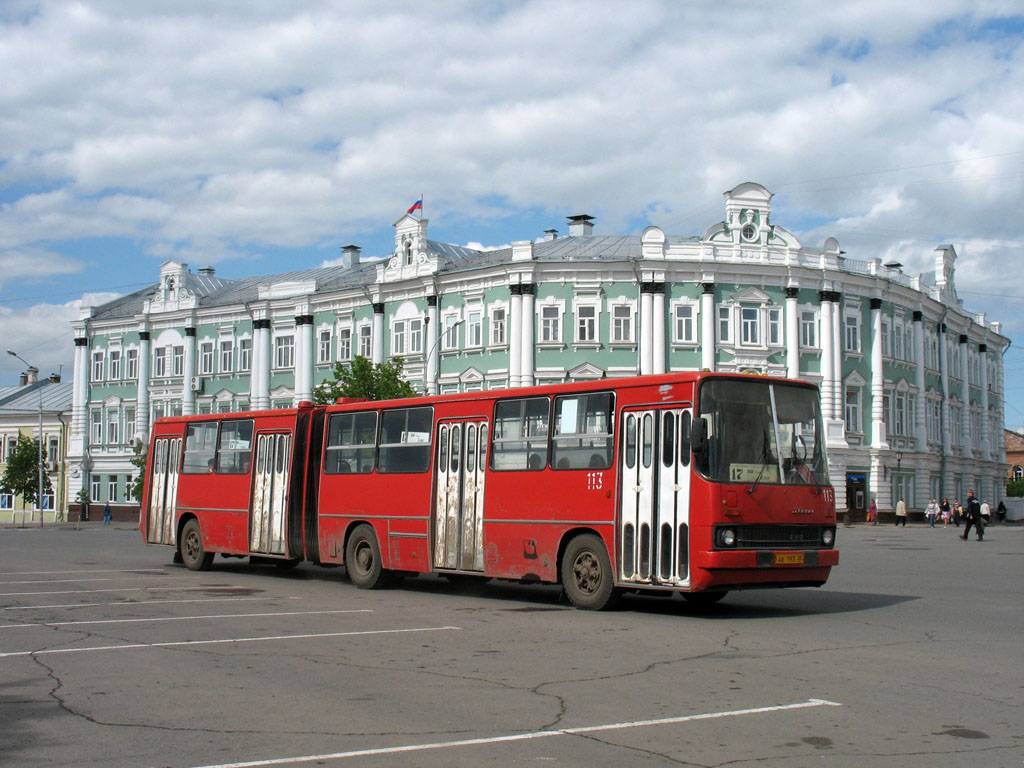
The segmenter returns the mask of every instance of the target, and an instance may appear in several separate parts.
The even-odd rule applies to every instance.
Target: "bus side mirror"
[[[693,453],[698,459],[702,459],[706,453],[707,449],[707,438],[706,421],[701,417],[697,417],[692,420],[690,431],[690,446]]]

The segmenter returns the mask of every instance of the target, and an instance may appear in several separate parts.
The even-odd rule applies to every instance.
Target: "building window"
[[[633,340],[633,323],[632,310],[629,305],[617,305],[612,308],[612,341],[618,343],[631,343]]]
[[[274,357],[275,368],[292,368],[294,365],[294,336],[290,335],[284,335],[275,337],[275,359]]]
[[[134,437],[136,430],[136,408],[126,408],[124,412],[125,424],[125,435],[126,439],[131,439]]]
[[[559,307],[555,306],[545,306],[541,308],[541,342],[553,343],[561,341],[560,327],[561,328]]]
[[[451,314],[445,316],[442,321],[444,330],[442,337],[442,348],[446,350],[455,350],[458,346],[458,328],[457,324],[459,321],[457,315]]]
[[[418,318],[408,320],[409,336],[409,352],[415,354],[423,352],[423,321]]]
[[[577,307],[576,311],[577,317],[577,336],[576,341],[580,343],[591,343],[596,341],[596,318],[597,314],[595,306],[590,305],[582,305]]]
[[[732,343],[731,309],[728,307],[719,307],[717,315],[718,321],[717,325],[718,329],[718,340],[722,343]]]
[[[479,347],[483,345],[482,310],[472,310],[467,313],[467,347]]]
[[[202,342],[199,347],[200,351],[200,368],[199,373],[203,375],[212,375],[214,368],[214,346],[213,342]]]
[[[109,379],[112,381],[120,380],[121,376],[121,354],[120,350],[109,350]]]
[[[372,327],[369,325],[364,325],[359,328],[359,355],[366,358],[370,358],[372,354]]]
[[[861,353],[860,315],[855,314],[847,314],[844,319],[845,337],[845,344],[844,348],[846,352]]]
[[[393,325],[391,351],[392,355],[404,355],[406,352],[406,321],[395,321]]]
[[[102,412],[98,410],[91,411],[91,442],[95,445],[100,445],[102,442]]]
[[[93,501],[99,501],[101,494],[101,479],[99,475],[90,475],[90,499]]]
[[[897,391],[893,399],[893,408],[894,410],[892,422],[894,430],[894,434],[904,436],[908,434],[907,425],[908,427],[907,406],[908,402],[907,393],[899,391]]]
[[[506,344],[506,310],[503,308],[496,308],[491,311],[490,318],[491,344],[494,346],[500,346]]]
[[[351,328],[343,328],[338,330],[338,360],[346,361],[351,359],[352,345],[352,332]]]
[[[119,431],[118,412],[114,410],[108,412],[107,441],[108,444],[113,446],[119,444]]]
[[[118,490],[117,475],[108,475],[108,494],[107,499],[111,502],[118,502]]]
[[[806,348],[815,348],[818,346],[817,341],[817,326],[816,313],[813,311],[802,311],[800,315],[800,346]]]
[[[0,490],[0,509],[7,510],[13,509],[14,505],[14,497],[13,493],[7,490]]]
[[[685,343],[690,344],[696,342],[695,308],[691,305],[677,305],[674,310],[674,341],[678,343]]]
[[[136,380],[138,377],[138,351],[135,349],[130,349],[126,351],[126,380]]]
[[[1024,479],[1024,467],[1018,465],[1013,466],[1013,480],[1019,480]]]
[[[172,350],[172,362],[173,366],[172,371],[173,376],[183,376],[184,352],[184,346],[174,346]]]
[[[845,427],[847,432],[856,434],[862,432],[861,409],[861,389],[847,386],[845,394]]]
[[[239,340],[239,351],[238,368],[240,372],[250,371],[252,359],[252,338],[244,338]]]
[[[777,307],[772,307],[767,309],[767,331],[768,337],[767,341],[770,346],[782,346],[782,332],[781,309]]]
[[[220,341],[220,373],[230,373],[233,369],[233,360],[234,344],[232,340],[229,339]]]
[[[58,451],[59,445],[58,438],[54,437],[50,437],[47,446],[47,461],[51,463],[51,465],[55,466],[58,460]]]
[[[154,355],[153,376],[156,377],[165,377],[167,374],[167,360],[170,353],[170,347],[166,348],[160,348],[155,351]]]
[[[323,364],[331,362],[331,331],[326,329],[319,332],[318,341],[318,355],[317,362]]]
[[[741,342],[743,345],[752,346],[760,345],[760,312],[759,308],[741,307]]]
[[[91,381],[96,382],[103,381],[104,367],[104,352],[97,351],[92,354],[92,372]]]
[[[881,331],[882,353],[884,357],[891,357],[891,340],[890,324],[887,318],[883,318],[881,321]]]
[[[904,352],[904,329],[901,322],[896,322],[893,335],[893,354],[896,359],[906,359]]]

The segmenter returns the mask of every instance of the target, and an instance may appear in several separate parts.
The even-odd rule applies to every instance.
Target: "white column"
[[[195,394],[191,386],[192,379],[196,374],[195,358],[196,354],[196,327],[186,327],[185,332],[184,358],[183,365],[183,377],[181,386],[182,400],[182,415],[186,416],[195,414]]]
[[[259,372],[262,366],[262,321],[253,319],[252,342],[249,372],[249,382],[250,402],[249,407],[253,410],[257,410],[259,406]]]
[[[148,444],[150,432],[150,405],[149,392],[151,349],[150,335],[149,331],[141,331],[138,361],[137,401],[136,416],[136,436],[143,442]]]
[[[509,387],[521,387],[523,331],[521,286],[518,284],[510,285],[509,338]]]
[[[820,364],[820,372],[822,377],[821,390],[822,411],[825,418],[834,418],[834,399],[843,400],[841,396],[834,398],[834,391],[836,387],[833,357],[836,352],[834,348],[832,300],[832,292],[823,290],[819,294],[821,299],[820,320],[821,325],[820,332],[821,353]],[[838,385],[841,393],[841,381]]]
[[[914,311],[913,316],[915,368],[915,384],[918,393],[915,404],[915,433],[918,452],[927,452],[927,397],[925,373],[923,315],[922,311]],[[918,488],[919,494],[924,489]]]
[[[889,448],[884,421],[884,374],[882,350],[882,336],[881,299],[875,298],[870,300],[872,333],[871,352],[871,407],[872,420],[871,431],[872,439],[871,446],[877,450],[885,450]]]
[[[943,455],[952,455],[951,446],[952,431],[950,421],[949,394],[949,359],[947,341],[948,332],[945,323],[940,323],[938,331],[941,374],[942,402],[941,406],[942,426],[942,437]],[[943,495],[952,498],[954,495],[951,471],[947,471],[944,478]],[[948,477],[948,484],[944,479]]]
[[[84,448],[85,442],[84,437],[87,433],[87,412],[89,365],[88,339],[85,335],[74,338],[74,357],[72,419],[72,434],[76,437],[83,437],[81,444]],[[80,455],[81,450],[73,452]]]
[[[376,364],[384,363],[384,304],[380,302],[373,303],[372,348],[372,362]]]
[[[313,394],[312,389],[314,352],[313,347],[313,315],[300,315],[295,318],[296,324],[296,351],[294,363],[295,367],[295,385],[293,401],[296,406],[302,401],[312,401]]]
[[[700,310],[701,316],[701,368],[710,371],[715,371],[715,352],[716,348],[715,329],[716,319],[715,315],[714,284],[705,281],[702,285],[701,306]]]
[[[982,411],[980,439],[981,443],[982,459],[987,460],[991,459],[990,429],[989,418],[988,369],[988,359],[987,344],[979,344],[981,404]]]
[[[963,404],[961,418],[964,451],[962,455],[966,458],[971,457],[974,446],[974,441],[971,434],[971,414],[968,345],[968,338],[967,334],[961,334],[959,338],[961,393],[961,399]]]
[[[424,386],[426,394],[438,394],[438,344],[439,322],[438,299],[436,295],[427,296],[426,339],[426,348],[428,356],[425,362],[425,377]]]
[[[253,372],[257,375],[257,400],[256,409],[264,410],[270,408],[270,371],[273,363],[270,322],[267,318],[261,321],[258,340],[259,344],[259,369]]]
[[[650,290],[651,284],[641,282],[640,287],[640,332],[639,363],[640,375],[647,375],[653,373],[653,330],[652,325],[653,303],[652,294]]]
[[[833,340],[833,380],[835,384],[833,394],[833,408],[832,417],[840,421],[844,420],[843,383],[844,379],[843,358],[843,331],[841,307],[841,294],[833,291],[833,302],[832,306],[833,320],[832,326]]]
[[[652,370],[653,374],[662,374],[666,372],[666,357],[667,353],[666,342],[665,289],[665,283],[659,283],[654,285],[652,312],[653,333],[652,344],[652,351],[653,355]]]
[[[792,379],[799,378],[800,373],[799,368],[800,353],[799,342],[799,332],[798,287],[788,285],[786,289],[785,308],[785,336],[787,367],[787,376]]]
[[[521,386],[533,386],[535,382],[534,374],[535,370],[535,337],[534,284],[522,284],[522,328],[521,351]]]

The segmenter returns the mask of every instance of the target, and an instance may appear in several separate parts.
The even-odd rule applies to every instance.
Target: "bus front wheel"
[[[353,530],[346,547],[345,565],[350,579],[357,587],[364,589],[372,589],[384,586],[386,581],[386,573],[382,567],[380,550],[377,538],[372,527],[367,524],[361,524]]]
[[[578,608],[588,610],[600,610],[613,607],[621,595],[621,590],[614,588],[614,576],[607,551],[600,537],[593,534],[584,534],[576,537],[570,542],[565,552],[561,566],[561,578],[563,587],[571,603]]]
[[[186,567],[195,571],[202,571],[209,570],[213,561],[214,553],[205,551],[202,541],[200,526],[197,520],[193,518],[187,521],[183,527],[179,541],[179,552]]]

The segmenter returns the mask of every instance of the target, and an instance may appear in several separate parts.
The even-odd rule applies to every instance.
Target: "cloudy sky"
[[[966,307],[1003,322],[1006,335],[1024,342],[1024,13],[1018,0],[958,2],[611,2],[234,2],[26,2],[0,2],[0,331],[7,344],[48,373],[73,361],[69,321],[80,307],[155,282],[159,263],[173,257],[229,278],[309,268],[338,257],[340,244],[358,243],[366,256],[381,256],[394,246],[391,225],[422,194],[432,239],[494,246],[532,237],[582,211],[597,217],[595,233],[630,233],[655,223],[674,235],[696,235],[724,217],[723,192],[745,181],[758,181],[775,193],[773,219],[813,247],[833,235],[852,259],[897,259],[913,272],[932,270],[935,246],[950,242],[958,249],[957,283]],[[1007,352],[1007,426],[1024,427],[1024,343]],[[14,383],[21,364],[5,355],[0,384]]]

